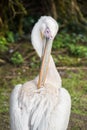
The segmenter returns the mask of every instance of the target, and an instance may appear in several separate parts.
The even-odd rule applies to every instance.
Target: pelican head
[[[42,59],[42,63],[39,77],[38,86],[39,87],[40,87],[42,83],[43,85],[45,81],[48,68],[50,55],[51,53],[52,44],[55,37],[57,33],[58,29],[59,28],[57,23],[52,17],[48,16],[42,16],[35,25],[32,31],[31,37],[33,46],[41,59]]]
[[[48,16],[44,16],[40,18],[38,22],[40,22],[40,29],[41,37],[46,39],[46,38],[51,40],[54,39],[55,36],[58,30],[58,24],[57,23],[52,17]]]

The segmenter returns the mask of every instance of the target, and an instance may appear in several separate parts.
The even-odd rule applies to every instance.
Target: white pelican
[[[51,51],[53,40],[58,30],[58,25],[57,23],[52,17],[48,16],[42,16],[35,25],[32,31],[31,37],[33,46],[36,51],[38,54],[42,62],[39,76],[37,76],[34,80],[26,82],[27,83],[16,85],[16,86],[12,92],[10,102],[10,118],[11,130],[66,130],[68,126],[70,114],[71,106],[71,99],[69,94],[67,90],[63,88],[62,88],[60,75],[59,74],[56,69],[55,64],[51,55]]]

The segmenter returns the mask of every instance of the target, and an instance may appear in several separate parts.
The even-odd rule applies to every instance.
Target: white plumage
[[[42,75],[38,76],[33,80],[25,83],[23,84],[16,85],[11,95],[10,102],[10,118],[11,130],[66,130],[68,126],[69,119],[71,106],[71,99],[69,94],[68,91],[63,88],[62,87],[61,82],[61,78],[55,66],[52,56],[50,54],[49,59],[49,65],[48,62],[43,64],[46,67],[41,68]],[[43,56],[49,53],[43,54],[45,53],[46,45],[47,47],[46,39],[48,39],[48,46],[52,40],[53,41],[58,29],[58,26],[55,20],[52,18],[48,16],[44,16],[40,18],[40,19],[35,25],[33,29],[31,37],[33,46],[42,60],[43,63],[43,59],[47,59],[46,58],[41,58],[46,56]],[[44,80],[43,79],[44,82],[41,81],[41,84],[39,89],[38,86],[38,81],[40,76],[42,76]],[[42,74],[44,73],[42,70],[46,71],[46,74]]]

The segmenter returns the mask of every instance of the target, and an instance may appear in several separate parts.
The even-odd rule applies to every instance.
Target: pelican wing
[[[10,106],[11,123],[11,129],[14,130],[43,130],[48,128],[49,121],[48,119],[53,108],[52,104],[51,99],[53,100],[51,94],[50,94],[47,92],[49,91],[44,88],[38,89],[40,90],[36,89],[36,84],[32,81],[30,82],[25,83],[27,84],[21,85],[17,85],[14,89],[11,95]]]
[[[55,108],[52,112],[50,120],[49,130],[67,130],[69,121],[70,114],[71,108],[71,100],[70,96],[68,92],[65,88],[60,88],[59,97],[59,101]]]
[[[70,112],[70,98],[68,92],[64,89],[61,88],[59,93],[58,89],[56,92],[55,88],[51,87],[51,85],[45,85],[47,86],[39,89],[36,88],[36,83],[35,85],[34,81],[30,81],[32,82],[28,82],[23,85],[20,85],[16,86],[12,93],[11,98],[11,106],[10,110],[11,120],[11,130],[66,130],[68,124]]]

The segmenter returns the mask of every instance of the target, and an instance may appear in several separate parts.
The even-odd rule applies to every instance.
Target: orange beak
[[[50,57],[52,45],[52,41],[54,40],[46,38],[46,42],[44,52],[42,59],[42,62],[39,76],[38,85],[37,85],[39,89],[42,85],[43,87],[46,79],[46,77],[49,64]]]

